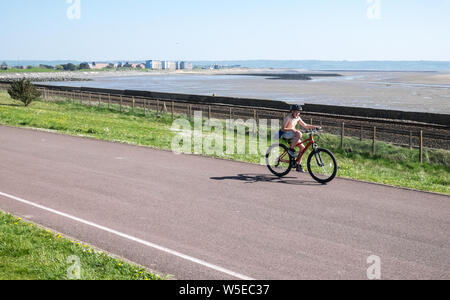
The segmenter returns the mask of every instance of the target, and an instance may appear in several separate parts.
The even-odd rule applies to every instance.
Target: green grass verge
[[[0,74],[5,73],[5,74],[12,73],[36,73],[55,72],[61,72],[60,70],[52,69],[41,68],[37,67],[32,67],[34,68],[26,69],[16,69],[0,70]]]
[[[5,92],[0,92],[0,124],[13,126],[41,128],[48,129],[71,135],[83,135],[103,140],[123,142],[169,150],[175,133],[171,131],[172,120],[170,115],[159,115],[153,112],[145,115],[141,109],[136,109],[135,113],[119,113],[117,107],[110,109],[104,106],[100,107],[94,107],[66,102],[51,103],[38,101],[26,108],[11,100]],[[358,139],[345,138],[345,149],[340,149],[340,139],[336,136],[324,134],[319,142],[320,147],[331,149],[335,154],[340,167],[338,176],[421,190],[450,194],[450,151],[425,149],[425,164],[418,163],[418,150],[411,150],[386,143],[377,142],[377,155],[370,154],[372,147],[370,140],[361,143]],[[243,161],[253,163],[260,163],[261,157],[257,155],[224,154],[221,158]]]
[[[57,233],[49,231],[0,211],[0,280],[60,280],[75,279],[67,272],[76,267],[76,260],[69,260],[70,257],[77,257],[79,262],[80,280],[157,280],[162,279],[157,275],[150,273],[141,267],[109,256],[102,252],[97,250],[86,244],[68,239]]]

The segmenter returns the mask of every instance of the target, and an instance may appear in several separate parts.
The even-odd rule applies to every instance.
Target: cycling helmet
[[[290,112],[297,111],[301,111],[303,110],[301,106],[296,104],[294,106],[293,104],[290,108]]]

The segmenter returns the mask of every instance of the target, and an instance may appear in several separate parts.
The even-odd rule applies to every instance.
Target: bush
[[[79,65],[79,69],[81,70],[90,69],[90,65],[87,63],[82,63]]]
[[[30,104],[35,100],[41,96],[41,94],[36,88],[29,80],[25,79],[23,79],[16,81],[12,82],[11,87],[8,89],[8,93],[12,99],[22,101],[26,107]]]
[[[73,71],[77,70],[77,66],[71,63],[67,63],[69,64],[62,65],[64,70],[67,71]]]

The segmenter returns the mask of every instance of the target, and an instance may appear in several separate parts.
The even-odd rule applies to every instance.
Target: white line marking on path
[[[158,245],[123,233],[117,231],[97,224],[89,221],[84,220],[56,210],[25,200],[24,199],[0,192],[0,196],[1,196],[38,208],[75,221],[98,229],[141,244],[146,246],[166,253],[206,267],[242,280],[256,280],[252,278],[229,270],[213,264],[204,261],[181,253]]]

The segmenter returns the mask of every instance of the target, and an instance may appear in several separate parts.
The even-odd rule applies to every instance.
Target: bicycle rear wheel
[[[338,165],[336,160],[334,156],[329,150],[325,149],[321,149],[319,148],[311,153],[308,159],[308,170],[311,176],[318,182],[324,184],[331,182],[335,178],[337,174],[338,169]]]
[[[273,174],[279,177],[283,177],[287,175],[291,170],[293,166],[293,160],[288,153],[288,147],[283,144],[275,144],[270,147],[267,152],[266,157],[266,162],[267,166],[271,172]]]

